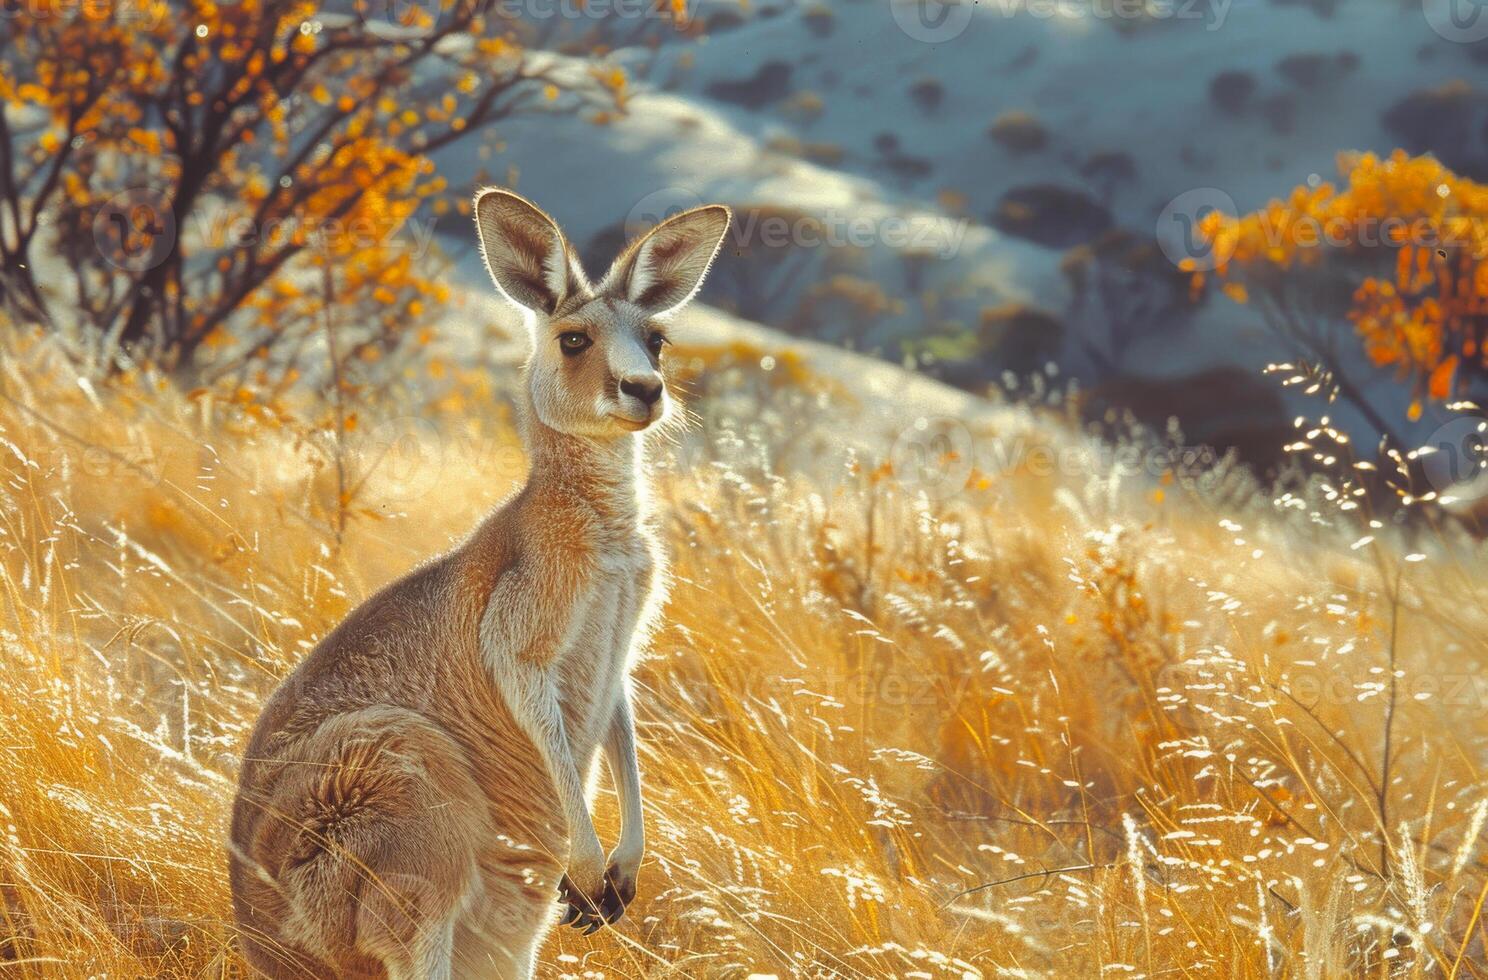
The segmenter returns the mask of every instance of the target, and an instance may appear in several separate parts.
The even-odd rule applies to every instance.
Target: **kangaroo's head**
[[[670,401],[661,364],[668,341],[665,320],[695,296],[719,248],[731,218],[728,208],[717,205],[701,207],[669,218],[627,246],[598,285],[590,285],[569,243],[552,219],[533,204],[509,191],[491,188],[477,194],[474,210],[483,259],[500,293],[523,312],[532,334],[533,348],[528,364],[527,382],[534,412],[542,424],[565,433],[595,438],[612,438],[643,430],[666,417]]]

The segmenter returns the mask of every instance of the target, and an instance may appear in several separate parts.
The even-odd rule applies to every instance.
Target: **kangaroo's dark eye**
[[[659,355],[663,349],[669,342],[665,336],[659,332],[653,332],[647,339],[647,345],[654,355]]]
[[[571,331],[560,334],[559,341],[562,352],[567,356],[572,356],[580,353],[592,345],[592,340],[588,335],[577,331]]]

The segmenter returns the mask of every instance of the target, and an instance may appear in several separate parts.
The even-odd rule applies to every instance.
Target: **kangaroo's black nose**
[[[659,380],[645,380],[628,379],[621,381],[619,387],[620,391],[638,399],[648,406],[653,405],[661,396],[664,387]]]

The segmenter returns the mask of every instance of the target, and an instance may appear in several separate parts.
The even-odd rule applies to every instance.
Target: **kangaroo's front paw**
[[[608,924],[619,920],[635,897],[637,888],[638,862],[623,862],[613,857],[605,873],[605,887],[599,910],[604,922]]]
[[[559,898],[567,907],[559,925],[571,925],[588,935],[605,923],[602,911],[608,888],[608,876],[593,873],[584,874],[574,867],[563,875],[558,888]]]

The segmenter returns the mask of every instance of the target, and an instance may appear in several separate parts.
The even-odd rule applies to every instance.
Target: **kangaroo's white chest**
[[[574,615],[555,664],[565,722],[577,756],[587,757],[602,742],[613,711],[624,691],[631,653],[643,623],[651,614],[655,560],[649,542],[639,537],[632,547],[606,554],[585,582],[574,604]]]

